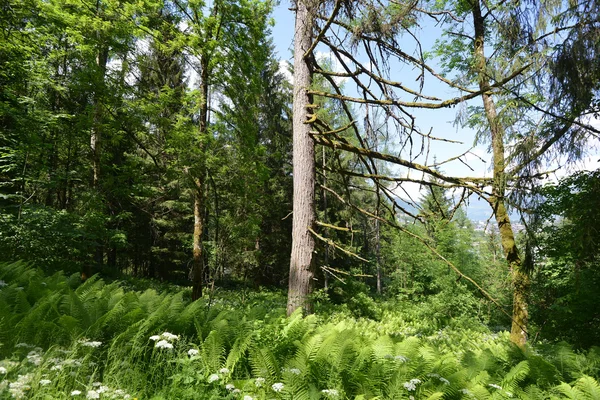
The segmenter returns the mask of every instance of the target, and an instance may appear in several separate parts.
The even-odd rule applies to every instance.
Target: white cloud
[[[293,77],[291,71],[291,65],[289,61],[285,60],[280,60],[279,63],[279,71],[284,77],[288,82],[293,84]]]
[[[332,52],[327,52],[317,51],[315,55],[317,61],[327,61],[329,64],[329,68],[334,72],[338,73],[342,73],[346,72],[343,67],[341,62],[334,56]],[[349,78],[341,77],[334,77],[335,84],[341,85],[346,82]],[[342,60],[347,66],[351,66],[351,60],[342,55]]]

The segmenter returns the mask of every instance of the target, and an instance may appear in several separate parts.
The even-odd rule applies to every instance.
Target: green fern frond
[[[581,393],[581,391],[574,387],[572,387],[568,384],[563,382],[564,383],[562,383],[556,387],[556,390],[565,396],[566,398],[575,400],[578,399],[583,399],[583,393]]]
[[[582,394],[584,399],[595,400],[600,400],[600,386],[598,382],[593,378],[589,376],[584,376],[576,382],[575,386]]]
[[[250,351],[250,355],[249,359],[252,369],[254,376],[259,377],[269,378],[273,379],[279,376],[280,369],[278,364],[273,354],[269,349],[265,348],[252,348]]]
[[[254,338],[253,333],[251,327],[244,325],[238,332],[238,336],[231,349],[227,357],[226,365],[233,373],[238,362],[243,359],[251,345]]]
[[[220,332],[216,331],[212,331],[208,336],[202,345],[201,351],[202,357],[202,362],[206,369],[212,373],[218,371],[222,367],[225,360],[225,350]]]
[[[530,369],[528,361],[523,361],[513,367],[504,377],[502,381],[501,386],[506,390],[510,392],[515,392],[518,386],[528,375]]]

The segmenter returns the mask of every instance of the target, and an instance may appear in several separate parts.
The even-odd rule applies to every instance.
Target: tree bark
[[[202,243],[202,239],[204,228],[204,180],[206,172],[204,156],[204,137],[207,133],[208,123],[208,106],[209,86],[208,81],[209,73],[208,69],[209,65],[208,55],[204,54],[201,60],[201,87],[200,87],[202,102],[200,109],[199,132],[199,144],[201,153],[197,175],[194,180],[195,185],[194,190],[194,220],[193,243],[193,256],[192,279],[192,300],[196,300],[202,297],[202,288],[204,276],[204,264]]]
[[[93,104],[93,122],[90,137],[90,145],[92,164],[92,188],[98,196],[99,195],[101,152],[101,136],[103,115],[102,104],[102,98],[105,81],[109,52],[109,48],[107,44],[103,43],[102,35],[98,33],[99,48],[96,57],[96,63],[98,78],[96,89],[94,93]],[[98,243],[95,250],[94,259],[96,266],[99,267],[103,264],[104,258],[104,252],[103,243]],[[92,266],[86,264],[81,271],[81,277],[83,281],[87,279],[93,274]]]
[[[311,46],[313,20],[314,12],[309,0],[298,0],[297,5],[294,42],[294,82],[293,105],[293,216],[292,231],[292,247],[290,261],[289,286],[287,310],[288,316],[301,306],[305,312],[312,312],[309,296],[311,292],[314,275],[313,255],[315,242],[309,230],[313,228],[315,222],[314,195],[315,175],[315,154],[314,143],[309,134],[312,126],[306,121],[311,99],[307,91],[311,84],[311,71],[308,58],[304,56]]]
[[[494,101],[489,92],[490,87],[484,50],[485,40],[485,27],[479,0],[474,0],[473,5],[473,13],[475,33],[475,42],[474,47],[475,65],[482,97],[485,112],[491,133],[493,160],[493,177],[491,202],[495,218],[498,226],[503,250],[510,270],[513,289],[513,305],[511,333],[510,337],[512,342],[520,346],[525,345],[527,338],[527,327],[528,319],[527,296],[530,284],[528,273],[524,271],[521,258],[515,240],[514,233],[505,203],[506,172],[505,151],[504,147],[505,131],[498,117]]]

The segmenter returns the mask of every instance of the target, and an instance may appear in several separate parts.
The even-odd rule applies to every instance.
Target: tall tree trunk
[[[102,116],[103,114],[101,101],[102,89],[106,73],[108,58],[108,47],[102,43],[96,59],[98,71],[98,77],[100,81],[94,95],[94,111],[93,124],[90,139],[90,144],[92,159],[92,188],[97,189],[99,185],[100,173],[101,147],[101,132]]]
[[[92,189],[99,195],[100,172],[101,152],[101,135],[103,114],[101,97],[102,98],[108,60],[109,49],[107,45],[102,43],[102,39],[98,33],[99,48],[96,59],[98,78],[94,95],[93,113],[93,123],[90,138],[90,144],[92,163]],[[99,243],[95,250],[94,260],[96,265],[100,267],[103,263],[104,255],[103,243]],[[81,277],[84,281],[92,275],[92,265],[85,265],[81,272]]]
[[[378,218],[375,221],[375,225],[376,257],[376,275],[377,273],[376,281],[377,293],[380,294],[382,293],[382,279],[381,256],[380,233],[380,227]],[[379,216],[379,210],[377,210],[376,215]]]
[[[311,100],[307,92],[311,83],[311,73],[308,59],[303,56],[309,49],[311,45],[313,18],[314,14],[310,0],[298,0],[297,5],[294,42],[294,83],[293,106],[293,211],[292,244],[290,263],[289,285],[287,311],[288,315],[294,312],[297,308],[301,307],[307,312],[311,311],[309,296],[311,292],[314,274],[313,255],[315,243],[309,229],[314,226],[315,218],[314,200],[315,170],[315,154],[314,143],[309,135],[311,127],[307,122],[307,114]]]
[[[519,254],[509,216],[505,206],[506,167],[504,145],[505,131],[499,120],[493,99],[489,92],[490,87],[487,72],[487,65],[484,52],[485,38],[485,27],[479,0],[475,0],[473,4],[473,13],[475,33],[475,40],[474,51],[476,71],[478,76],[480,90],[484,91],[482,98],[485,112],[491,132],[493,159],[493,182],[491,202],[499,230],[503,250],[510,270],[513,289],[513,304],[511,334],[511,341],[520,346],[524,345],[527,339],[527,326],[528,320],[527,297],[530,283],[528,274],[524,270],[521,258]]]
[[[327,213],[327,193],[324,187],[327,187],[327,181],[326,160],[326,151],[324,145],[322,148],[322,171],[323,187],[322,192],[323,204],[323,208],[324,222],[326,223],[328,222]],[[329,287],[329,272],[326,270],[323,271],[324,279],[324,289],[327,291]],[[329,267],[329,246],[326,246],[324,254],[324,263],[326,267]]]
[[[192,293],[192,300],[196,300],[202,297],[202,287],[204,276],[204,264],[202,243],[202,239],[204,228],[204,180],[205,176],[204,143],[204,137],[207,133],[208,123],[208,106],[209,86],[208,82],[209,72],[208,70],[209,62],[207,55],[203,55],[201,62],[201,93],[202,103],[200,107],[199,136],[200,139],[199,144],[201,153],[197,175],[194,180],[195,185],[194,190],[194,220],[193,243],[193,257],[192,282],[193,286]]]

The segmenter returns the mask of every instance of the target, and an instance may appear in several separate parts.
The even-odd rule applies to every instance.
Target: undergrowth
[[[26,263],[0,264],[0,397],[36,399],[96,398],[137,399],[505,399],[600,399],[600,349],[594,348],[585,353],[575,352],[566,344],[541,344],[521,349],[510,345],[507,332],[493,333],[475,320],[445,327],[438,321],[422,319],[414,308],[398,303],[395,308],[388,304],[379,306],[376,319],[355,317],[345,306],[305,318],[298,314],[285,318],[285,298],[281,293],[261,292],[222,292],[196,302],[189,302],[184,291],[132,290],[128,285],[118,281],[107,283],[95,277],[81,284],[78,277],[57,273],[49,277]]]

